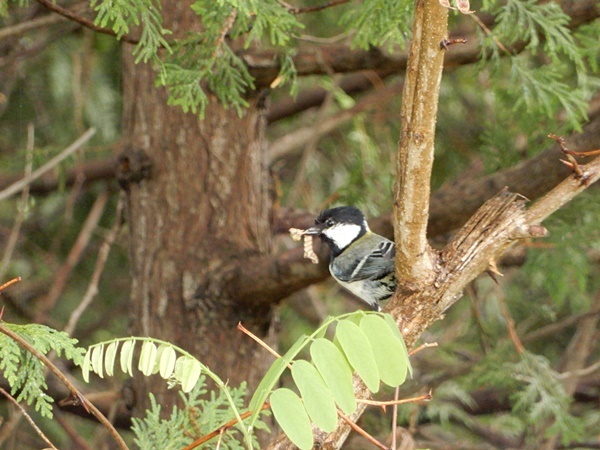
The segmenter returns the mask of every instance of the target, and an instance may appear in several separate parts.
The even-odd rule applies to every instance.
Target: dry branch
[[[3,200],[20,191],[26,186],[30,184],[30,183],[55,167],[61,162],[76,151],[78,150],[90,140],[96,131],[94,128],[90,128],[74,142],[60,153],[30,175],[16,182],[2,191],[0,191],[0,200]]]
[[[66,325],[63,331],[71,336],[81,316],[91,303],[98,293],[98,285],[112,246],[117,236],[122,224],[123,199],[121,196],[117,204],[114,223],[100,248],[93,273],[85,293],[81,301],[78,305],[72,312]]]
[[[36,322],[45,322],[47,315],[54,306],[65,288],[69,277],[81,258],[84,251],[87,247],[101,217],[110,196],[108,191],[104,191],[98,196],[91,209],[82,227],[74,244],[70,251],[66,261],[60,268],[55,276],[54,281],[48,293],[42,300],[39,311],[36,317]]]

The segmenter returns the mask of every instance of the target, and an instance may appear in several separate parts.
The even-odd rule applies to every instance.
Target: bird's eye
[[[332,219],[330,218],[328,219],[327,219],[325,223],[327,227],[330,227],[334,225],[335,223],[336,222]]]

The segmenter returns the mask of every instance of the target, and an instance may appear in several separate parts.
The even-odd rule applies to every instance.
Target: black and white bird
[[[337,282],[364,301],[374,310],[381,310],[379,302],[389,299],[396,289],[395,266],[395,243],[371,231],[364,215],[358,208],[351,206],[343,206],[325,210],[316,218],[315,225],[304,231],[304,234],[318,236],[329,246],[331,253],[329,268],[330,272]]]

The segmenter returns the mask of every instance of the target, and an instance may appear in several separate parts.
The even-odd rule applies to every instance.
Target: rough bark
[[[415,15],[402,101],[401,122],[402,127],[396,162],[396,171],[397,177],[394,193],[393,218],[396,247],[396,272],[400,289],[411,291],[430,281],[434,262],[427,239],[426,232],[429,212],[430,184],[434,155],[434,141],[438,102],[444,58],[444,50],[440,44],[447,34],[448,10],[434,0],[426,0],[422,2],[415,2]]]
[[[271,320],[271,306],[250,301],[238,305],[229,287],[231,277],[235,276],[234,267],[247,258],[267,254],[271,247],[269,178],[264,159],[264,136],[265,124],[259,98],[248,98],[250,105],[241,119],[233,109],[226,109],[213,100],[206,110],[206,118],[202,120],[192,113],[185,114],[179,107],[167,107],[167,92],[154,86],[155,72],[147,65],[134,65],[130,46],[124,46],[124,135],[129,139],[120,158],[120,180],[128,195],[128,214],[132,284],[130,313],[132,334],[161,338],[184,347],[233,386],[246,379],[251,387],[263,375],[270,360],[256,344],[235,329],[239,321],[262,338],[267,338]],[[166,412],[178,395],[175,390],[168,391],[163,380],[138,376],[134,381],[136,413],[141,413],[147,404],[148,391],[153,391]],[[166,22],[178,35],[194,27],[196,20],[187,2],[165,2],[162,11]]]

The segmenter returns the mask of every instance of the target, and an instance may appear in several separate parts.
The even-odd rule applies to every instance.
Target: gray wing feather
[[[352,271],[344,271],[350,275],[341,277],[337,274],[342,281],[355,281],[369,279],[378,279],[389,273],[394,271],[395,244],[390,240],[380,237],[379,245],[358,262]]]

